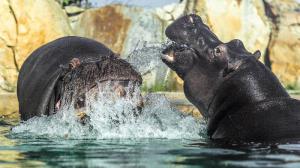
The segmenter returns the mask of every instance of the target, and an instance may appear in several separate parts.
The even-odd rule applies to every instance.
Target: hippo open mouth
[[[183,74],[181,74],[182,71],[182,73],[184,72],[177,67],[183,66],[188,63],[188,61],[187,57],[185,58],[180,58],[182,59],[178,58],[183,56],[181,55],[188,55],[186,54],[196,53],[196,51],[192,48],[185,44],[178,43],[174,41],[172,41],[172,43],[165,48],[162,53],[163,54],[162,57],[163,62],[167,64],[170,68],[178,72],[179,72],[179,76],[183,77]],[[185,68],[183,67],[182,67],[183,69]],[[186,63],[183,62],[185,61]]]
[[[206,55],[208,49],[210,48],[214,48],[220,44],[222,43],[213,32],[209,29],[207,25],[205,25],[200,17],[196,15],[192,14],[180,18],[178,19],[169,26],[167,28],[165,32],[167,37],[173,42],[171,45],[167,46],[167,48],[162,52],[164,53],[168,55],[169,56],[163,57],[167,59],[170,58],[168,51],[172,51],[172,49],[176,51],[181,51],[184,49],[191,49],[199,55]]]
[[[162,52],[163,53],[162,58],[163,62],[167,64],[170,68],[177,72],[178,75],[183,79],[186,73],[191,69],[191,65],[195,59],[199,60],[204,64],[209,64],[213,62],[216,56],[214,55],[219,51],[215,48],[222,43],[212,31],[204,24],[199,16],[192,14],[180,18],[167,27],[165,32],[168,39],[172,41]]]
[[[200,109],[204,117],[209,117],[208,110],[209,103],[212,99],[215,88],[211,87],[219,84],[218,80],[214,80],[214,78],[218,79],[223,76],[221,70],[225,69],[226,64],[224,62],[226,58],[217,56],[222,48],[218,47],[222,43],[212,31],[204,24],[199,16],[192,14],[180,18],[176,20],[170,25],[166,29],[165,33],[169,40],[171,40],[171,44],[166,47],[162,52],[162,61],[173,70],[184,80],[184,87],[185,93],[192,93],[190,84],[194,87],[198,87],[199,93],[201,95],[186,94],[188,99]],[[193,77],[192,73],[198,73],[197,80]],[[216,83],[213,85],[210,83]]]

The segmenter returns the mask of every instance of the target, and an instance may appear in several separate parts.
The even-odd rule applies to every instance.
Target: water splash
[[[151,70],[155,69],[159,69],[163,68],[165,72],[167,68],[167,67],[161,60],[162,52],[166,47],[173,43],[173,42],[169,40],[165,40],[167,41],[163,43],[149,43],[145,41],[143,42],[138,43],[134,50],[128,55],[126,56],[126,60],[132,65],[143,75],[148,74]]]
[[[135,87],[135,91],[129,96],[117,99],[107,98],[111,90],[105,92],[102,87],[96,96],[87,93],[87,105],[85,111],[90,118],[89,124],[83,125],[79,123],[74,111],[77,111],[71,106],[64,107],[57,113],[51,116],[35,117],[24,122],[12,129],[12,133],[18,135],[25,135],[43,137],[65,138],[76,139],[103,139],[126,138],[156,138],[179,139],[198,139],[203,137],[198,133],[205,132],[205,126],[191,116],[185,116],[179,111],[172,107],[170,103],[163,95],[153,94],[149,94],[143,97],[144,102],[144,106],[137,116],[136,105],[137,102],[140,98],[140,92],[139,87]]]
[[[132,65],[143,75],[147,74],[148,73],[152,70],[156,68],[163,67],[166,69],[166,66],[162,63],[161,58],[161,52],[163,48],[163,45],[160,43],[150,43],[144,42],[142,43],[138,43],[134,50],[127,56],[126,60]]]

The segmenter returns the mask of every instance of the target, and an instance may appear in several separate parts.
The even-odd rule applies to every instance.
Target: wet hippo
[[[27,120],[35,116],[48,115],[54,114],[65,104],[73,103],[75,109],[82,109],[85,105],[85,92],[96,92],[101,90],[100,86],[109,86],[116,95],[121,97],[126,95],[125,87],[132,85],[131,90],[141,85],[142,81],[141,75],[125,60],[118,58],[118,56],[102,44],[93,40],[80,37],[70,36],[58,39],[44,45],[33,52],[25,61],[20,70],[17,86],[17,93],[19,104],[19,108],[21,116],[21,120]],[[80,113],[79,117],[84,118],[85,113]],[[140,107],[141,104],[137,104],[137,108]]]
[[[166,35],[172,42],[163,52],[162,61],[179,75],[184,80],[184,92],[187,99],[199,109],[204,117],[208,122],[208,134],[212,139],[240,141],[277,141],[287,139],[296,139],[300,138],[300,101],[291,98],[273,73],[257,59],[261,56],[259,51],[251,53],[245,49],[242,41],[236,39],[226,43],[221,42],[216,35],[204,24],[199,16],[192,14],[180,18],[174,21],[165,31]]]

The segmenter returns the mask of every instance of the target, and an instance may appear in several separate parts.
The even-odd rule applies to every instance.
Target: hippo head
[[[93,96],[98,96],[97,93],[102,92],[106,92],[105,98],[110,99],[114,99],[137,96],[136,108],[139,112],[142,105],[142,98],[140,93],[133,93],[140,91],[137,89],[142,83],[142,79],[140,74],[126,61],[115,56],[111,56],[101,59],[103,60],[89,61],[82,61],[77,58],[73,58],[69,63],[68,67],[61,67],[64,69],[65,73],[62,78],[60,84],[56,87],[59,88],[56,95],[60,95],[56,102],[55,108],[59,109],[61,105],[69,104],[74,105],[75,110],[78,112],[84,111],[86,104],[86,95]]]
[[[233,40],[227,43],[221,42],[215,34],[204,24],[199,16],[192,14],[190,15],[184,16],[176,20],[170,25],[167,28],[165,32],[166,36],[173,42],[163,50],[162,61],[173,70],[177,73],[179,77],[183,79],[184,83],[184,91],[186,96],[201,112],[204,117],[208,118],[210,115],[208,112],[209,106],[219,85],[224,81],[227,76],[239,68],[245,58],[251,56],[260,57],[260,52],[258,51],[253,54],[247,51],[240,40]]]

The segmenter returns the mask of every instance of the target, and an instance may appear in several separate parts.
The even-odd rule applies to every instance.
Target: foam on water
[[[143,97],[144,103],[144,107],[138,116],[135,106],[140,95],[139,87],[136,87],[134,92],[131,97],[126,97],[118,99],[112,99],[107,96],[110,90],[107,92],[102,89],[97,96],[87,94],[87,107],[85,111],[90,117],[90,120],[88,124],[84,125],[78,122],[75,113],[76,110],[71,106],[64,107],[54,115],[50,116],[35,117],[27,121],[23,122],[19,125],[13,128],[11,132],[18,134],[34,136],[83,139],[90,138],[95,139],[130,138],[157,138],[180,139],[186,138],[189,139],[197,139],[202,138],[199,133],[203,133],[205,128],[203,124],[190,116],[185,116],[179,111],[172,107],[170,103],[163,95],[153,94],[149,94]]]

